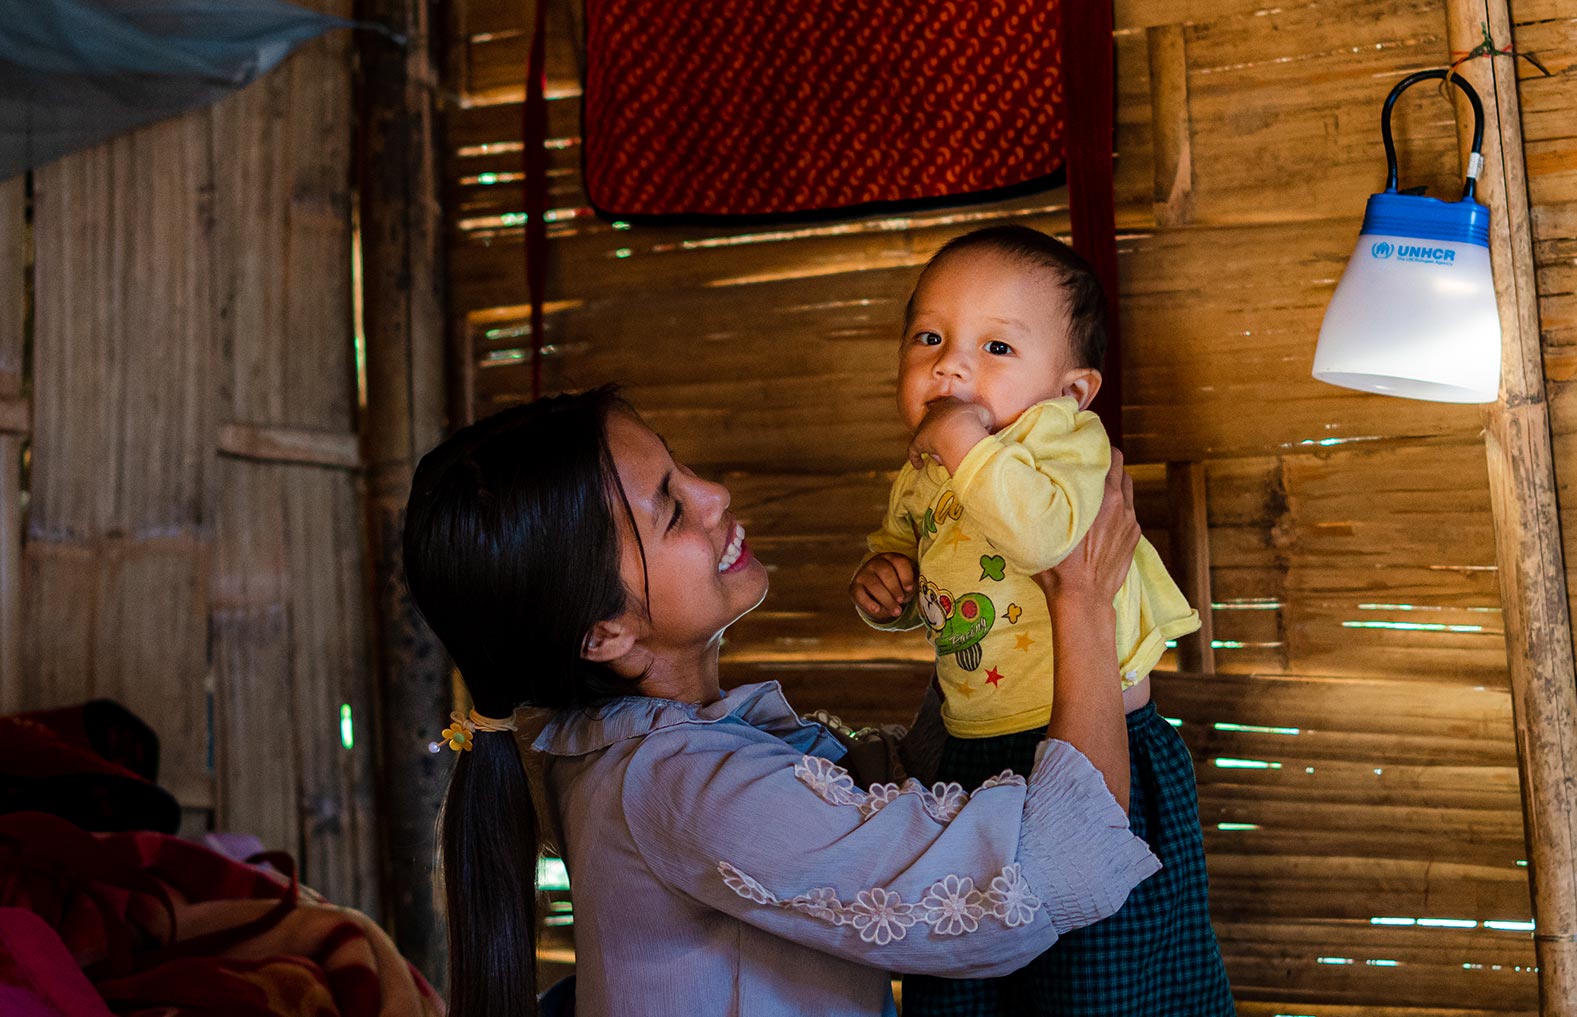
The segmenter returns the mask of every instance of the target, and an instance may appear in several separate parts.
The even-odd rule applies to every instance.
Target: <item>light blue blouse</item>
[[[577,1014],[655,1017],[869,1017],[893,1013],[889,971],[984,978],[1013,971],[1047,949],[1060,934],[1116,912],[1132,888],[1160,867],[1087,759],[1068,743],[1046,740],[1028,779],[1006,773],[969,792],[955,784],[857,787],[837,762],[845,750],[823,727],[798,720],[775,682],[744,686],[705,706],[637,696],[559,713],[532,746],[547,755],[546,775],[576,899]]]

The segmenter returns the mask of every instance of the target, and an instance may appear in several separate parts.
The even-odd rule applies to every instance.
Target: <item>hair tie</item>
[[[451,725],[442,731],[442,737],[451,749],[457,752],[473,750],[474,745],[474,735],[479,732],[517,731],[517,725],[512,716],[506,719],[491,718],[480,714],[473,708],[467,717],[456,711],[451,714]]]

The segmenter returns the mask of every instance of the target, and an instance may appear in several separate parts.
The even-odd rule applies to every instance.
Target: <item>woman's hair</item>
[[[630,681],[581,655],[590,627],[624,612],[630,599],[620,575],[620,546],[614,504],[629,512],[609,447],[606,426],[610,413],[629,410],[611,387],[542,399],[468,425],[424,456],[415,471],[404,527],[405,578],[416,607],[452,657],[480,714],[504,719],[519,705],[564,709],[629,691]],[[525,771],[514,738],[510,733],[480,733],[472,751],[458,752],[441,814],[439,834],[449,937],[450,1014],[454,1017],[519,1017],[536,1013],[535,930],[537,903],[535,872],[540,837]]]
[[[949,240],[927,263],[927,269],[956,253],[973,250],[989,250],[1027,266],[1049,270],[1066,294],[1069,308],[1068,334],[1070,347],[1079,367],[1101,369],[1108,342],[1108,311],[1103,289],[1097,276],[1087,261],[1060,240],[1032,228],[1017,224],[1005,224],[981,228]],[[906,311],[906,322],[913,314],[912,303]]]

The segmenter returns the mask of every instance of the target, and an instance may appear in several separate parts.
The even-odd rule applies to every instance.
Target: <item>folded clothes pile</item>
[[[11,1017],[426,1017],[444,1013],[441,1001],[370,918],[335,906],[297,884],[289,856],[268,853],[243,862],[172,835],[180,813],[173,799],[156,785],[157,743],[146,726],[116,704],[100,702],[71,710],[0,718],[0,1012]]]

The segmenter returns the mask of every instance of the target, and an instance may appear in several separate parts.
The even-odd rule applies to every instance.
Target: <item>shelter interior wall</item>
[[[272,74],[217,104],[64,158],[0,186],[0,642],[0,703],[6,710],[44,708],[108,696],[124,702],[155,728],[162,744],[162,781],[184,806],[187,833],[216,828],[253,833],[299,859],[302,878],[335,900],[377,914],[379,890],[371,773],[372,729],[351,281],[351,37],[341,30],[304,46]],[[318,0],[314,6],[348,17],[350,0]]]
[[[1158,675],[1155,696],[1195,753],[1219,934],[1244,1013],[1530,1014],[1538,1003],[1529,933],[1483,923],[1527,920],[1530,908],[1485,455],[1476,408],[1362,396],[1308,378],[1318,323],[1356,235],[1364,198],[1384,181],[1377,110],[1387,88],[1408,71],[1449,63],[1443,0],[1351,0],[1266,7],[1237,0],[1117,0],[1117,196],[1124,338],[1124,429],[1147,533],[1167,554],[1164,462],[1203,461],[1207,478],[1216,676]],[[774,585],[764,606],[730,630],[724,660],[735,681],[780,677],[802,708],[827,707],[853,721],[905,721],[925,678],[925,644],[869,631],[855,619],[843,593],[906,442],[893,408],[897,321],[918,267],[945,238],[980,224],[1013,219],[1067,236],[1065,192],[909,214],[763,227],[626,225],[597,218],[581,190],[579,5],[554,4],[549,13],[551,214],[544,387],[548,392],[622,380],[631,399],[692,466],[725,480]],[[527,9],[501,0],[459,3],[449,75],[462,103],[449,117],[450,305],[453,334],[468,359],[467,403],[478,416],[530,396],[519,156]],[[1516,3],[1516,46],[1536,51],[1554,76],[1520,68],[1544,344],[1564,496],[1577,450],[1577,353],[1577,17],[1558,0]],[[1395,123],[1404,181],[1450,196],[1461,185],[1452,108],[1420,87],[1399,104]]]

